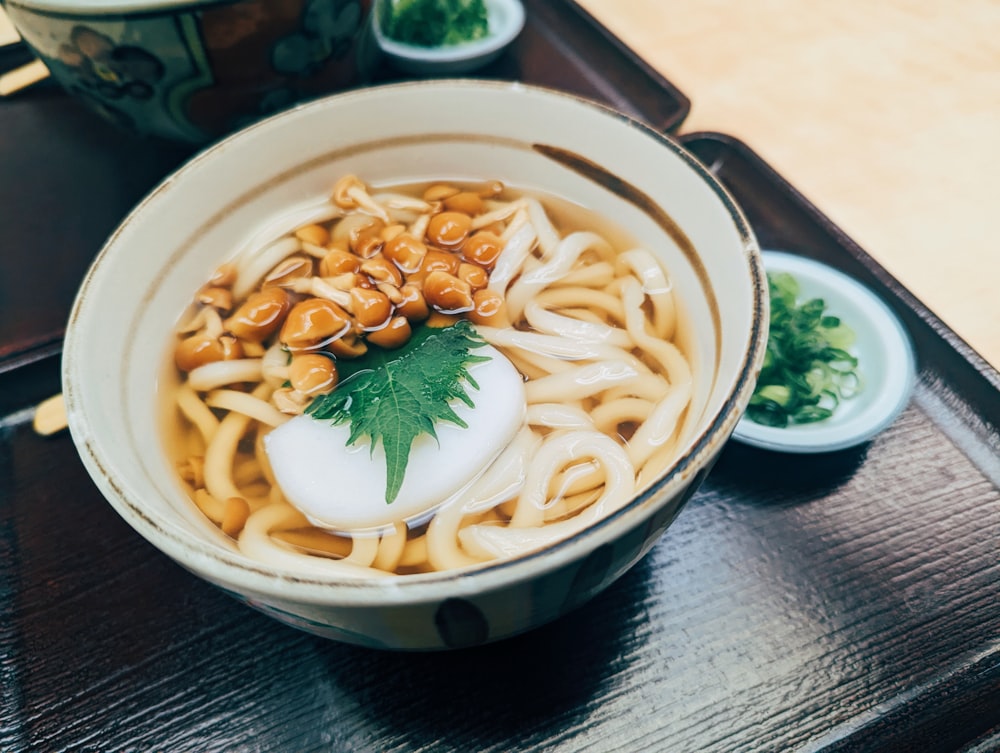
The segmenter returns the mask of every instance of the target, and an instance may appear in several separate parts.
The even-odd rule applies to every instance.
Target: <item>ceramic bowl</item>
[[[371,33],[370,0],[147,0],[10,0],[4,5],[12,23],[61,85],[107,119],[130,130],[182,142],[204,143],[302,100],[342,90],[367,79],[377,62],[379,53]]]
[[[248,604],[288,624],[338,640],[379,648],[434,649],[465,647],[505,638],[553,620],[594,596],[628,570],[651,548],[704,478],[747,406],[766,346],[767,292],[758,247],[741,211],[712,175],[670,138],[603,107],[571,96],[514,83],[436,80],[356,90],[303,105],[256,124],[202,152],[152,192],[115,231],[84,279],[69,322],[63,361],[63,382],[71,434],[89,474],[120,515],[150,542],[185,567]],[[695,378],[695,398],[677,462],[626,506],[576,535],[535,553],[472,569],[352,581],[272,568],[248,559],[197,510],[180,487],[164,448],[157,383],[164,375],[176,323],[196,289],[248,234],[261,234],[277,218],[328,195],[332,181],[346,173],[362,175],[371,185],[498,178],[513,186],[557,195],[627,227],[634,239],[664,261],[690,326],[689,347]]]
[[[487,65],[498,57],[517,37],[525,24],[525,10],[520,0],[484,0],[489,20],[489,33],[483,38],[462,44],[434,47],[425,47],[399,42],[387,36],[382,30],[377,10],[373,15],[373,28],[377,42],[384,55],[397,69],[410,74],[433,76],[455,76],[471,72]]]

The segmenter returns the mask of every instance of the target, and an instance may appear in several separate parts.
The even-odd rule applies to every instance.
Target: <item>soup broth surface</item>
[[[511,189],[496,181],[373,187],[350,175],[341,177],[311,218],[290,233],[230,258],[196,291],[171,344],[163,383],[165,444],[191,503],[249,558],[302,572],[374,577],[467,568],[536,551],[578,532],[627,503],[672,465],[680,449],[693,391],[687,328],[670,276],[652,252],[637,245],[626,229],[560,198]]]

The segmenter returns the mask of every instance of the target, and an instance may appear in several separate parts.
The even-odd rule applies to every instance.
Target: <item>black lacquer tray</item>
[[[140,195],[187,156],[185,151],[121,137],[50,86],[0,104],[0,449],[0,751],[295,751],[459,752],[480,751],[992,751],[1000,748],[1000,376],[745,145],[722,134],[687,134],[681,141],[733,191],[764,246],[812,256],[844,270],[876,291],[901,317],[918,351],[919,379],[909,407],[891,427],[862,448],[820,456],[782,456],[731,443],[702,488],[647,557],[600,597],[556,623],[510,641],[459,652],[417,655],[374,652],[316,639],[256,614],[174,565],[126,526],[96,492],[65,433],[42,439],[29,426],[34,403],[59,390],[58,349],[73,290],[105,236]],[[520,78],[602,99],[664,130],[678,127],[689,102],[572,3],[531,0],[527,33],[489,75]],[[40,271],[32,251],[38,245],[59,250],[59,263]]]

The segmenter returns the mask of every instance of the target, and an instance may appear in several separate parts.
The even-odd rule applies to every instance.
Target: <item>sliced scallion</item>
[[[760,424],[778,427],[822,421],[832,416],[842,400],[850,399],[863,388],[857,359],[849,350],[855,339],[854,331],[838,317],[826,313],[826,302],[818,297],[801,301],[798,281],[789,273],[768,273],[771,315],[767,350],[757,386],[748,406],[747,417]]]

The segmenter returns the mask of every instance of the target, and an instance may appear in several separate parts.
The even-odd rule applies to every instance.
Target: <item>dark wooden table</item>
[[[173,564],[122,523],[91,484],[66,433],[45,439],[31,431],[32,405],[59,390],[59,347],[73,292],[107,234],[144,192],[189,155],[188,149],[131,139],[99,121],[52,87],[42,87],[0,104],[0,751],[379,751],[994,751],[1000,742],[1000,376],[744,145],[721,134],[686,134],[681,141],[734,192],[765,247],[805,254],[835,265],[871,286],[900,315],[917,349],[920,377],[911,403],[895,424],[863,447],[824,456],[788,457],[730,444],[707,481],[652,552],[610,590],[566,618],[522,637],[470,651],[416,655],[374,652],[316,639],[256,614]],[[689,101],[569,2],[530,1],[528,26],[517,46],[486,75],[537,82],[603,100],[666,131],[679,127]]]

